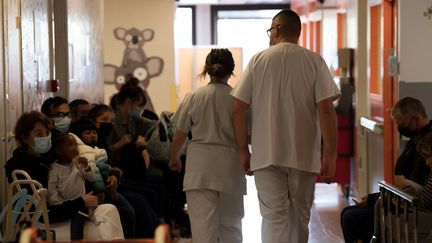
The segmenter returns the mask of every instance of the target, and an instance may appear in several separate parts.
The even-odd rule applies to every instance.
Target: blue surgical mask
[[[137,106],[133,108],[129,111],[129,116],[137,118],[141,117],[142,109],[139,107]]]
[[[67,133],[69,129],[69,127],[71,123],[71,118],[69,117],[57,117],[59,118],[54,118],[54,125],[55,129],[62,133]]]
[[[51,138],[51,134],[45,137],[38,137],[34,138],[34,143],[33,147],[34,151],[40,154],[43,154],[48,152],[51,148],[52,143]]]

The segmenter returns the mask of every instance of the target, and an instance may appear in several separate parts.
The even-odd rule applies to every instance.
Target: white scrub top
[[[209,189],[221,192],[240,195],[246,194],[246,182],[244,173],[241,169],[238,151],[232,124],[232,106],[233,98],[229,95],[232,89],[228,84],[214,83],[210,83],[187,95],[172,118],[172,120],[178,130],[185,133],[192,132],[192,139],[187,148],[187,155],[184,182],[184,190],[201,189]]]
[[[317,111],[317,103],[328,98],[336,98],[341,94],[335,83],[323,58],[316,53],[294,44],[286,43],[279,43],[255,55],[251,60],[231,94],[235,97],[250,105],[252,115],[251,122],[252,130],[251,134],[252,140],[251,171],[274,165],[294,168],[310,172],[318,172],[320,168],[321,135]]]

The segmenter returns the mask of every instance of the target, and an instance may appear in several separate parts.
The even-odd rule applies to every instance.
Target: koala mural
[[[147,93],[146,90],[149,85],[152,78],[160,75],[162,72],[164,64],[163,59],[159,57],[147,57],[143,48],[144,44],[152,40],[154,36],[154,31],[151,29],[145,29],[141,31],[136,28],[127,29],[119,27],[114,30],[114,37],[125,44],[125,48],[123,54],[123,58],[120,66],[109,64],[104,64],[104,79],[106,84],[114,84],[118,90],[125,82],[127,76],[133,76],[140,80],[140,86],[144,89],[148,103],[146,109],[151,108],[150,110],[154,111],[150,98]]]

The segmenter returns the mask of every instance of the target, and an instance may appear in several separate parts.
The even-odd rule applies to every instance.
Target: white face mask
[[[52,142],[51,141],[51,134],[47,135],[49,136],[43,137],[38,137],[34,138],[34,143],[33,147],[34,151],[41,154],[46,153],[51,149]]]
[[[69,117],[57,117],[53,119],[55,124],[55,129],[61,132],[62,133],[67,133],[69,129],[69,127],[71,123],[71,118]]]

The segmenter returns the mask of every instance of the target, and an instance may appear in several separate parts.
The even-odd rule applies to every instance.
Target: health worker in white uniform
[[[291,10],[283,10],[275,16],[268,31],[271,47],[253,56],[232,93],[235,98],[233,112],[234,125],[241,159],[240,163],[246,173],[253,173],[259,198],[260,210],[262,217],[262,243],[284,243],[289,242],[304,243],[308,241],[308,225],[310,217],[310,209],[313,202],[315,184],[317,173],[325,180],[331,179],[335,174],[336,164],[337,118],[332,101],[341,95],[322,57],[316,53],[296,45],[302,28],[299,16]],[[247,113],[250,108],[251,115],[251,138],[252,154],[248,151],[247,136],[248,124]],[[321,151],[321,137],[323,142],[323,148]]]
[[[245,176],[239,164],[239,153],[236,142],[232,122],[232,110],[233,98],[230,94],[232,89],[227,83],[234,71],[234,62],[231,52],[227,49],[212,49],[207,56],[204,69],[200,76],[210,75],[210,81],[207,85],[196,90],[187,95],[172,118],[177,130],[173,140],[170,164],[172,170],[181,171],[180,151],[190,131],[192,136],[187,148],[184,182],[183,188],[186,193],[188,212],[191,224],[192,238],[193,242],[202,243],[242,243],[242,228],[241,221],[244,215],[243,197],[246,193],[246,183]]]

